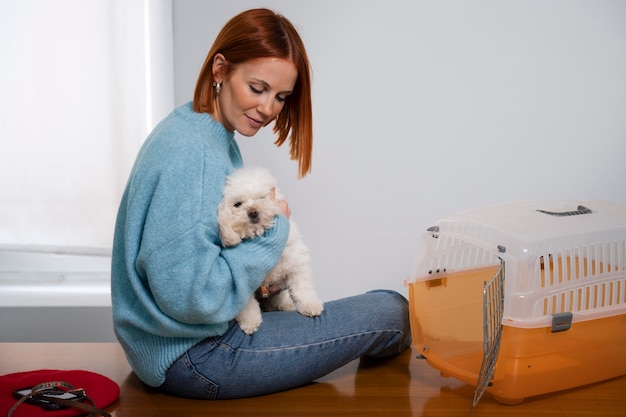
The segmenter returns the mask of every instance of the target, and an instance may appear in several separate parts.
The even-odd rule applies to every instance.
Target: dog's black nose
[[[249,219],[253,222],[257,222],[258,220],[259,214],[257,210],[252,208],[248,210],[248,215]]]

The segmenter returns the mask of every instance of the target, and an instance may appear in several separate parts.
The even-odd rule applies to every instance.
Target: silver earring
[[[213,82],[213,86],[215,90],[216,95],[220,95],[219,94],[221,90],[222,83],[220,82]]]

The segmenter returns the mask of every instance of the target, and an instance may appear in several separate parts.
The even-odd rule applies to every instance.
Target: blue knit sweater
[[[277,263],[284,249],[289,231],[289,222],[285,216],[277,216],[275,225],[261,237],[245,241],[233,248],[221,248],[216,217],[216,208],[222,197],[225,179],[234,169],[242,166],[242,158],[233,133],[228,131],[208,114],[194,112],[189,103],[176,109],[155,128],[139,152],[122,198],[118,214],[113,245],[111,286],[114,328],[131,366],[140,379],[150,386],[159,386],[164,382],[165,374],[170,365],[193,345],[206,338],[223,334],[230,323],[244,307],[265,276]]]

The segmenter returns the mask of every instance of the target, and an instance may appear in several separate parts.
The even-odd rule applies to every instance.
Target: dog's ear
[[[242,239],[238,233],[234,231],[230,215],[230,208],[228,204],[223,200],[218,206],[217,213],[217,217],[219,228],[220,239],[224,247],[234,246],[240,243]]]
[[[227,227],[222,223],[220,223],[219,226],[220,238],[223,246],[226,247],[236,246],[238,244],[243,240],[240,235],[233,231],[232,227]]]

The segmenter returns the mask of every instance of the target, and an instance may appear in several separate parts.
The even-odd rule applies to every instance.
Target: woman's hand
[[[283,290],[282,287],[281,288],[279,284],[272,284],[272,285],[265,287],[267,286],[262,286],[258,289],[255,292],[255,298],[259,301],[263,300],[264,299],[278,294]]]
[[[275,188],[272,188],[271,194],[270,195],[273,200],[275,200],[279,206],[280,208],[282,213],[288,218],[290,218],[291,212],[289,208],[288,203],[284,200],[280,200],[276,201],[276,200],[275,195]]]
[[[279,204],[279,205],[283,214],[289,219],[291,214],[288,204],[285,200],[280,200],[276,202]]]

